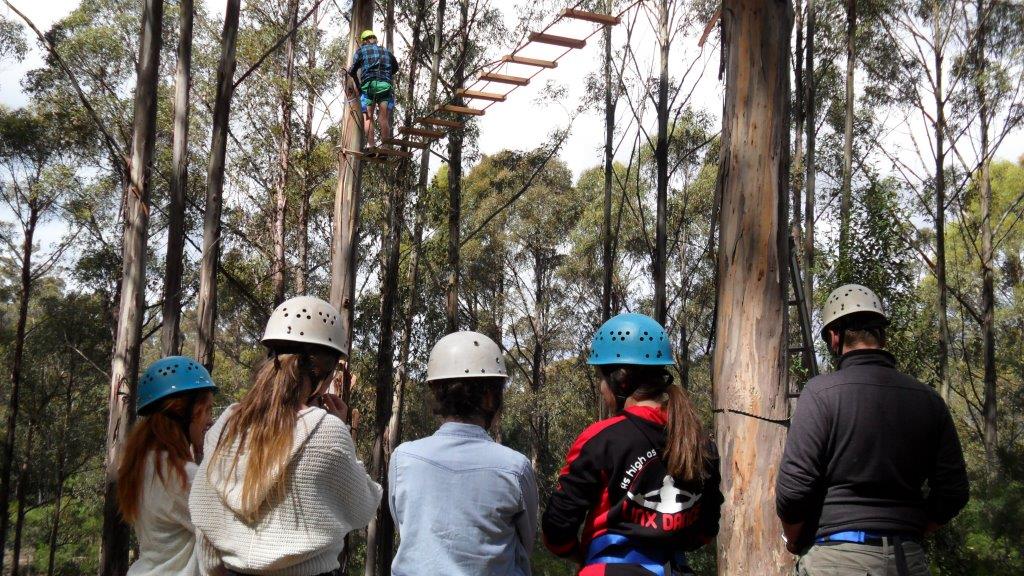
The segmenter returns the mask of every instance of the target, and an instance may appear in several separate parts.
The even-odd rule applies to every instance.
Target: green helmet
[[[367,29],[362,32],[360,37],[361,41],[365,41],[369,38],[373,37],[374,38],[377,36],[373,30]]]

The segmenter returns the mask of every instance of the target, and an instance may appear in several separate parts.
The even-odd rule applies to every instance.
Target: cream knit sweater
[[[276,478],[285,477],[286,487],[283,499],[271,498],[272,492],[262,495],[264,501],[258,522],[250,524],[240,519],[241,487],[247,463],[246,453],[242,454],[234,472],[228,467],[238,446],[232,446],[222,464],[211,462],[224,426],[235,409],[234,405],[227,409],[206,435],[204,449],[207,457],[198,470],[189,499],[192,520],[196,528],[198,555],[202,574],[215,574],[220,566],[244,573],[271,576],[313,576],[337,569],[345,535],[352,530],[365,527],[373,516],[381,499],[382,489],[368,475],[357,457],[349,430],[341,420],[320,408],[311,407],[300,412],[294,434],[289,463],[286,469],[269,472]]]
[[[198,572],[197,560],[194,553],[195,543],[194,529],[189,516],[189,487],[196,473],[197,466],[191,462],[185,463],[186,483],[182,484],[181,479],[168,462],[165,452],[150,451],[146,457],[145,476],[138,517],[134,525],[139,544],[139,555],[128,571],[128,576],[195,576]],[[163,480],[157,475],[155,466],[158,456],[162,461]]]

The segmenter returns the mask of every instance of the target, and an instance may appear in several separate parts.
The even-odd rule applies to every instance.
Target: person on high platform
[[[684,554],[710,542],[718,533],[722,497],[718,454],[684,388],[674,384],[667,367],[674,364],[669,339],[660,323],[649,317],[631,313],[610,318],[594,335],[588,363],[596,368],[603,400],[615,416],[588,426],[572,445],[542,519],[544,543],[556,555],[573,559],[582,565],[580,576],[677,576],[692,574]],[[582,538],[577,535],[582,525]]]
[[[397,60],[391,51],[379,45],[376,34],[371,30],[366,30],[361,33],[361,45],[355,53],[348,73],[359,88],[360,105],[364,116],[364,132],[367,148],[375,148],[375,138],[373,120],[376,111],[379,115],[379,120],[382,140],[387,141],[392,137],[390,116],[395,106],[394,89],[394,76],[399,68]],[[349,87],[348,92],[353,97],[355,91]]]

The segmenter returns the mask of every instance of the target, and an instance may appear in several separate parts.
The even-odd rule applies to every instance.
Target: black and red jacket
[[[555,491],[550,498],[543,516],[542,527],[545,544],[556,556],[583,558],[592,540],[606,534],[623,535],[638,546],[681,551],[694,550],[709,542],[718,532],[722,497],[717,452],[710,446],[711,457],[706,462],[706,478],[702,481],[678,481],[669,475],[661,457],[666,443],[667,414],[663,409],[632,405],[616,416],[594,423],[583,431],[570,449]]]

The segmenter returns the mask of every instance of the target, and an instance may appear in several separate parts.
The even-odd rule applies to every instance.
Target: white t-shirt
[[[195,576],[199,574],[198,561],[195,552],[195,530],[190,518],[188,498],[191,485],[198,466],[190,461],[185,464],[187,482],[183,487],[180,477],[167,462],[165,453],[161,451],[159,455],[163,460],[163,481],[157,476],[155,467],[157,452],[153,451],[147,457],[144,483],[139,512],[134,528],[139,542],[139,558],[129,567],[128,576]]]

